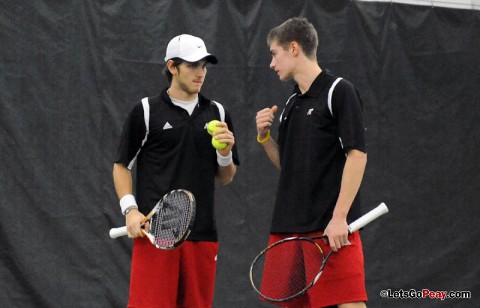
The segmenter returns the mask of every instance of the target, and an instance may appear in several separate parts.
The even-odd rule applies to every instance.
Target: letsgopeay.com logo
[[[471,291],[434,291],[427,289],[418,290],[414,289],[405,290],[401,289],[398,290],[386,289],[380,291],[380,295],[382,298],[401,299],[434,299],[443,301],[447,299],[471,299]]]

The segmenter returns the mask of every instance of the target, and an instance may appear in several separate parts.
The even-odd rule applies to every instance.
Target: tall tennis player
[[[324,235],[328,236],[328,244],[333,252],[325,266],[322,277],[307,293],[290,301],[275,304],[286,307],[324,307],[328,306],[351,307],[365,307],[367,296],[365,288],[364,263],[361,238],[358,230],[349,235],[348,224],[361,216],[359,190],[367,162],[364,119],[362,102],[357,91],[351,82],[334,76],[321,69],[317,61],[318,35],[313,25],[306,18],[291,18],[269,32],[267,41],[272,60],[270,66],[282,81],[293,79],[295,83],[293,92],[284,105],[264,108],[256,115],[257,140],[263,147],[273,164],[280,170],[280,174],[271,229],[270,244],[288,237],[314,237]],[[280,122],[277,141],[273,139],[270,129],[276,116]],[[264,273],[264,277],[274,277],[275,273]],[[291,251],[293,257],[299,251]]]

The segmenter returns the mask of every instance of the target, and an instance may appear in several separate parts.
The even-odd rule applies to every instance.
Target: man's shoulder
[[[152,105],[153,104],[159,104],[161,103],[163,99],[161,94],[157,94],[159,95],[152,96],[148,96],[141,99],[140,104],[142,100],[146,98],[148,99],[148,103]]]
[[[198,94],[199,102],[200,104],[207,105],[215,105],[215,101],[207,97],[200,93]]]

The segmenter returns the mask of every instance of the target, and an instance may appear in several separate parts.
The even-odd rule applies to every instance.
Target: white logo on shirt
[[[169,129],[173,128],[170,123],[166,122],[163,128],[163,130]]]
[[[308,110],[307,115],[311,115],[313,113],[314,109],[312,108]]]

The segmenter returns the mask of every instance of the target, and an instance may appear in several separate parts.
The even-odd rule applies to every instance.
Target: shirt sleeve
[[[366,153],[366,130],[364,116],[363,103],[358,92],[355,88],[352,83],[347,80],[342,79],[336,87],[333,93],[332,104],[333,114],[338,122],[338,131],[340,140],[345,151],[352,149],[356,149]]]
[[[128,116],[123,127],[120,142],[117,153],[115,163],[121,163],[131,169],[136,157],[138,154],[142,146],[142,141],[144,140],[146,133],[146,128],[144,118],[144,113],[142,104],[138,102],[134,107]]]

